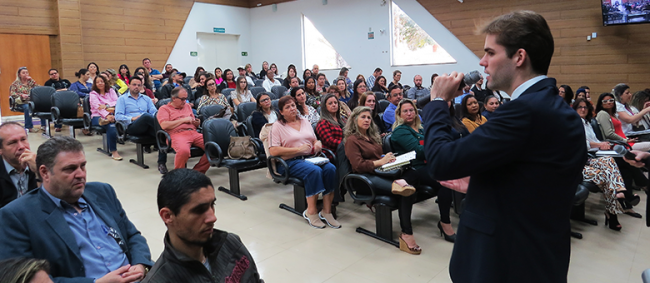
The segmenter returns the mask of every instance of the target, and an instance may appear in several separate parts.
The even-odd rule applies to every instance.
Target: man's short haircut
[[[582,86],[579,88],[586,89],[591,89],[587,86]]]
[[[376,68],[374,71],[374,73],[382,72],[382,69],[380,68]]]
[[[48,72],[48,74],[53,70],[58,72],[58,70],[54,68],[51,68]]]
[[[160,210],[165,207],[171,210],[175,215],[179,213],[182,207],[189,202],[192,194],[202,188],[213,187],[211,180],[206,175],[195,170],[185,168],[181,168],[170,171],[162,177],[158,187],[157,198],[158,209]]]
[[[11,126],[16,126],[22,128],[20,129],[24,129],[24,127],[20,124],[16,122],[5,122],[1,124],[0,125],[0,130],[1,130],[6,127]],[[2,149],[4,140],[2,136],[0,134],[0,149]]]
[[[39,146],[37,151],[36,164],[38,169],[43,164],[50,172],[54,165],[57,155],[62,152],[83,152],[83,145],[77,140],[71,137],[64,136],[62,137],[54,137],[49,139]]]
[[[391,92],[392,94],[392,90],[396,89],[400,89],[400,90],[404,88],[398,84],[396,84],[392,85],[388,90],[389,90],[389,96]]]
[[[47,260],[30,258],[19,257],[17,258],[12,258],[0,261],[0,282],[5,282],[9,283],[18,282],[31,282],[32,280],[38,272],[43,271],[49,274],[50,270],[49,264]]]
[[[151,62],[152,61],[148,58],[144,58],[142,61],[142,63],[143,63],[148,60]]]
[[[393,77],[397,75],[398,74],[402,74],[402,72],[398,70],[395,70],[393,73]]]
[[[143,83],[143,79],[136,75],[132,76],[132,78],[131,76],[130,81],[137,80],[141,82],[142,83]]]
[[[187,90],[184,87],[180,86],[176,87],[171,91],[171,97],[174,98],[178,98],[179,94],[181,90]]]
[[[508,14],[503,15],[495,19],[482,28],[481,33],[496,35],[496,43],[505,47],[508,58],[511,58],[520,49],[524,49],[528,55],[533,72],[537,74],[546,75],[554,52],[554,40],[549,27],[543,16],[531,11],[515,11]]]
[[[292,81],[295,80],[299,83],[300,83],[299,80],[300,79],[296,76],[297,77],[292,77],[289,79],[289,83],[290,83],[294,82]]]
[[[316,76],[316,80],[317,80],[321,77],[325,78],[325,74],[323,73],[318,73]]]

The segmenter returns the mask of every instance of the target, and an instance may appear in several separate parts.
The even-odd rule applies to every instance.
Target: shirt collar
[[[51,199],[58,208],[63,209],[63,205],[61,204],[65,204],[67,206],[71,206],[71,205],[64,201],[52,195],[42,186],[41,185],[41,190]],[[81,196],[78,201],[78,206],[83,209],[83,208],[87,207],[87,203]]]
[[[134,99],[131,94],[130,91],[128,91],[123,95],[127,95],[126,96],[131,98]],[[142,95],[141,93],[138,93],[138,99],[143,96]]]
[[[548,77],[544,75],[540,75],[535,77],[534,77],[523,83],[515,89],[511,95],[511,100],[515,100],[516,99],[524,92],[529,88],[538,82]]]
[[[11,165],[3,158],[3,161],[8,174],[10,175],[12,171],[17,170],[15,171],[19,171]],[[29,168],[30,167],[25,168],[24,172],[26,172],[30,169]]]

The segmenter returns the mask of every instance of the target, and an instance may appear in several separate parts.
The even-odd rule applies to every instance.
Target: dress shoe
[[[164,174],[168,173],[168,168],[167,170],[166,164],[162,163],[161,163],[159,164],[158,165],[158,169],[160,173],[164,175]]]
[[[443,236],[446,241],[454,243],[455,242],[456,234],[448,235],[445,233],[443,228],[440,221],[437,226],[439,229],[442,237]]]

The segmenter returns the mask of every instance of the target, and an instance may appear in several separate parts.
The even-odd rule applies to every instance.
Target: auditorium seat
[[[22,107],[22,105],[16,104],[14,97],[9,96],[9,102],[10,110],[14,112],[19,112],[24,113],[24,111]]]
[[[154,126],[156,133],[156,143],[160,153],[166,154],[171,152],[172,153],[176,153],[172,147],[172,140],[171,136],[167,132],[162,129],[158,120],[156,116],[154,116]],[[199,157],[203,156],[204,150],[199,147],[195,146],[190,146],[190,158]]]
[[[239,105],[236,112],[237,112],[237,121],[241,123],[241,122],[245,122],[246,119],[251,115],[253,111],[255,111],[257,107],[257,103],[255,102],[246,102],[239,104]]]
[[[574,220],[584,222],[591,225],[597,225],[597,221],[585,218],[585,202],[589,195],[589,190],[586,186],[581,183],[576,190],[574,201],[574,205],[571,211],[571,219]],[[571,236],[578,239],[582,239],[583,237],[581,233],[571,231]]]
[[[262,79],[258,79],[256,80],[255,81],[255,86],[258,87],[262,87],[264,80]]]
[[[287,88],[283,86],[273,86],[271,90],[271,91],[274,95],[275,98],[278,99],[285,95]]]
[[[97,148],[97,152],[98,151],[109,156],[113,155],[109,152],[108,147],[108,142],[106,134],[106,130],[102,127],[98,125],[92,125],[92,116],[90,116],[91,120],[87,120],[83,121],[88,124],[83,126],[91,131],[102,136],[102,144],[103,144],[102,148]],[[83,98],[83,102],[84,112],[88,113],[92,115],[90,108],[89,100],[89,96],[87,96]]]
[[[380,91],[376,91],[375,93],[374,91],[375,96],[375,100],[377,101],[381,100],[385,100],[385,95],[384,93]]]
[[[382,100],[378,100],[379,106],[378,111],[380,112],[378,113],[383,113],[385,110],[390,104],[391,103],[387,100],[383,99]]]
[[[52,118],[51,110],[52,106],[52,97],[56,92],[55,88],[42,86],[38,86],[33,88],[30,92],[30,101],[29,103],[30,113],[34,118],[45,119],[45,125],[41,125],[45,130],[44,134],[49,137],[51,137],[50,121]]]
[[[164,105],[168,104],[171,100],[171,98],[164,98],[166,99],[162,99],[158,101],[155,105],[156,108],[158,109]]]
[[[75,129],[82,128],[88,123],[84,123],[84,119],[90,120],[90,116],[88,113],[84,113],[82,117],[77,117],[77,112],[80,101],[79,95],[77,93],[70,91],[61,91],[52,96],[52,103],[51,112],[52,122],[59,124],[68,125],[70,130],[70,136],[74,138],[76,137],[75,133]]]
[[[144,148],[151,146],[156,145],[156,141],[155,137],[145,136],[130,135],[126,133],[127,127],[120,121],[116,122],[117,139],[118,143],[123,144],[127,141],[129,141],[136,144],[136,159],[130,159],[129,161],[134,164],[138,165],[144,169],[148,169],[150,167],[144,163]],[[154,116],[154,120],[158,120],[155,114]]]
[[[255,87],[250,87],[250,89],[251,93],[254,98],[258,98],[256,97],[261,93],[265,92],[266,91],[263,87],[259,86],[253,86]]]
[[[226,88],[222,90],[221,93],[226,96],[227,99],[228,97],[228,100],[232,107],[232,103],[230,98],[231,94],[235,89],[231,88]]]

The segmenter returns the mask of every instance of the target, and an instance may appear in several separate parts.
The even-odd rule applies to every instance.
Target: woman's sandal
[[[412,248],[408,246],[408,245],[404,240],[402,237],[403,233],[399,236],[400,250],[410,254],[417,255],[421,254],[422,250],[418,245]]]
[[[392,184],[391,191],[394,194],[400,195],[406,197],[410,196],[416,192],[416,190],[413,186],[409,185],[403,186],[399,185],[395,180]]]

